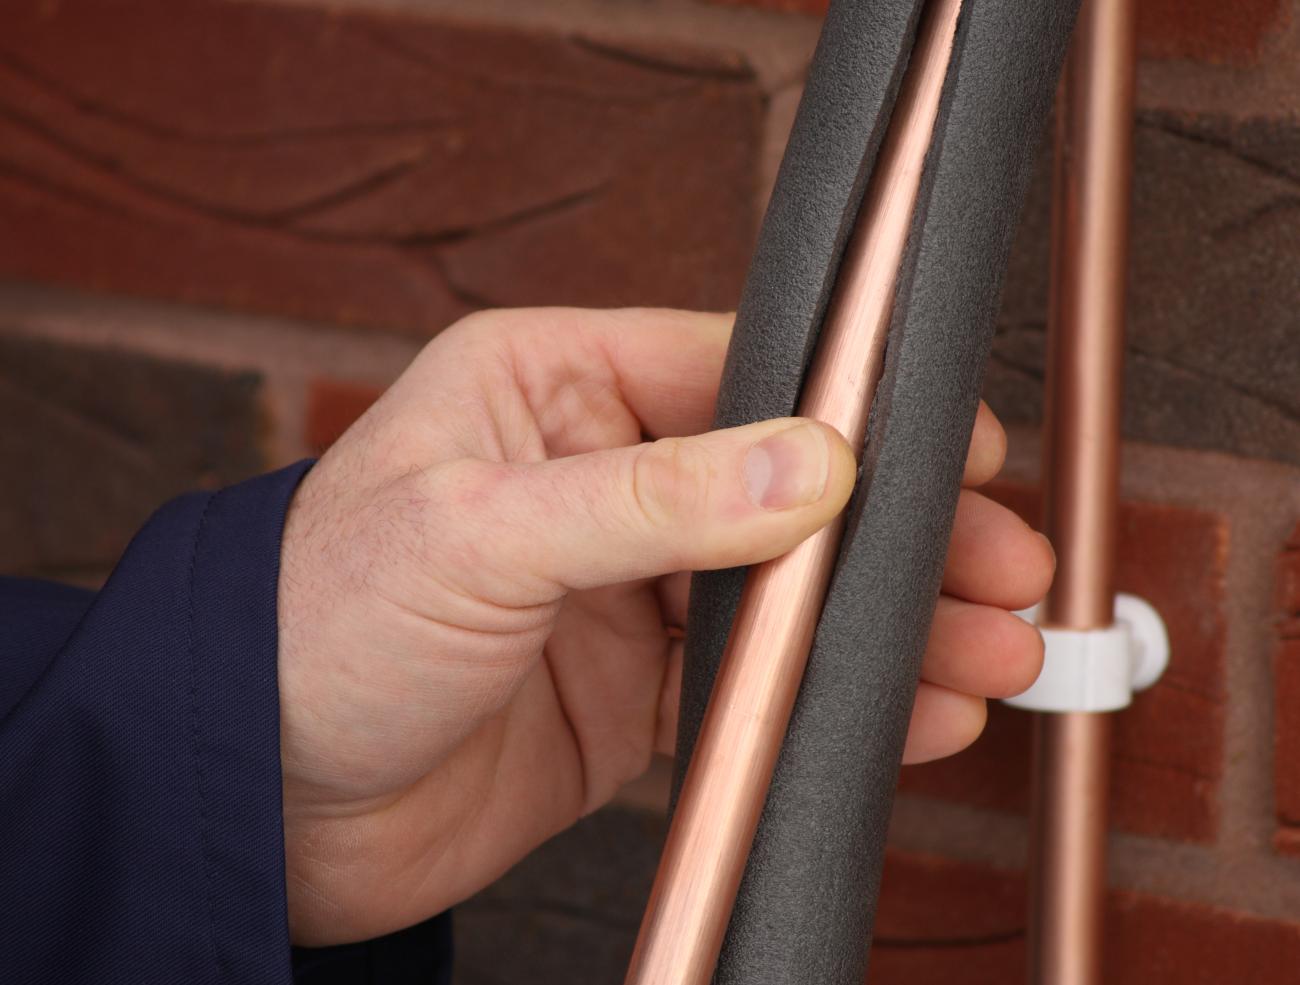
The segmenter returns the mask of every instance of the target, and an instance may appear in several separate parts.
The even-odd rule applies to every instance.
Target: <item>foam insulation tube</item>
[[[890,809],[922,656],[933,612],[1006,261],[1075,14],[1075,0],[965,0],[897,278],[884,361],[862,451],[863,475],[845,516],[844,530],[812,646],[722,942],[713,980],[728,985],[860,985],[864,978]],[[724,373],[715,422],[718,428],[789,415],[795,411],[909,62],[923,5],[917,0],[833,0],[751,264]],[[744,570],[696,574],[692,587],[678,744],[678,785],[692,755],[744,587]]]

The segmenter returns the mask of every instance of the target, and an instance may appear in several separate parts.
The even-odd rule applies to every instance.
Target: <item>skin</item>
[[[485,312],[469,317],[432,341],[399,380],[306,476],[287,517],[279,592],[282,749],[290,926],[296,944],[323,945],[375,937],[426,919],[489,884],[537,845],[600,806],[674,742],[689,571],[758,562],[784,553],[843,509],[855,479],[853,455],[836,431],[814,422],[786,419],[707,434],[732,318],[674,311],[545,310]],[[984,726],[986,697],[1008,696],[1029,686],[1042,664],[1039,632],[1006,611],[1038,602],[1049,586],[1055,561],[1049,544],[1013,514],[969,488],[963,490],[906,748],[908,763],[950,755],[973,741]],[[968,488],[990,480],[1002,465],[1006,435],[984,406],[976,421],[964,480]]]

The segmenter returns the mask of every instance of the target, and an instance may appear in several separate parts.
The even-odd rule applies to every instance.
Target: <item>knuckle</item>
[[[465,315],[443,331],[440,337],[449,337],[459,340],[466,337],[478,339],[486,334],[503,330],[502,322],[510,319],[510,312],[494,309],[481,309]]]
[[[665,438],[642,447],[633,460],[630,484],[632,501],[641,519],[649,525],[658,528],[680,524],[684,520],[700,515],[708,502],[712,482],[711,467],[707,454],[694,443],[683,438]]]
[[[462,358],[472,360],[481,357],[484,352],[490,352],[504,344],[510,337],[517,321],[516,313],[508,310],[484,309],[467,314],[440,332],[424,346],[413,364],[426,372],[437,372],[445,366],[449,359]]]
[[[518,569],[518,546],[526,536],[526,518],[519,517],[520,471],[507,464],[473,458],[462,458],[443,462],[418,474],[415,483],[424,521],[420,536],[423,546],[421,572],[435,571],[442,583],[454,583],[474,595],[507,598],[522,577]]]
[[[443,462],[425,474],[425,482],[431,493],[430,498],[442,506],[454,516],[467,520],[500,512],[500,500],[516,471],[506,464],[469,457]]]

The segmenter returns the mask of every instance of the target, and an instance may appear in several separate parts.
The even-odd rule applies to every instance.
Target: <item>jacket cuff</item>
[[[213,935],[223,980],[249,982],[267,979],[270,968],[284,969],[288,942],[279,732],[277,598],[280,546],[287,505],[310,464],[306,462],[213,494],[199,520],[195,540],[191,600],[197,748],[204,852]],[[339,947],[291,949],[292,979],[298,985],[436,985],[450,981],[450,913],[384,937]]]
[[[283,968],[288,950],[277,665],[277,595],[281,539],[288,504],[311,462],[302,463],[211,494],[198,520],[190,569],[189,617],[199,836],[216,962],[223,980],[252,982],[267,979],[269,956],[284,955],[273,963]]]

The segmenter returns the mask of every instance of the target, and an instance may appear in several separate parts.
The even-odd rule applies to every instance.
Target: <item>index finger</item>
[[[541,428],[548,448],[555,454],[574,454],[638,440],[697,435],[710,429],[722,370],[734,320],[734,315],[647,308],[600,310],[565,308],[497,310],[480,316],[479,323],[495,331],[499,351],[511,355],[507,362]],[[597,434],[576,423],[585,416],[588,426],[597,416]],[[616,422],[615,404],[626,410],[630,417]]]
[[[723,363],[734,325],[734,315],[666,309],[627,309],[608,312],[594,325],[624,400],[641,423],[647,437],[652,439],[700,434],[711,427]]]

